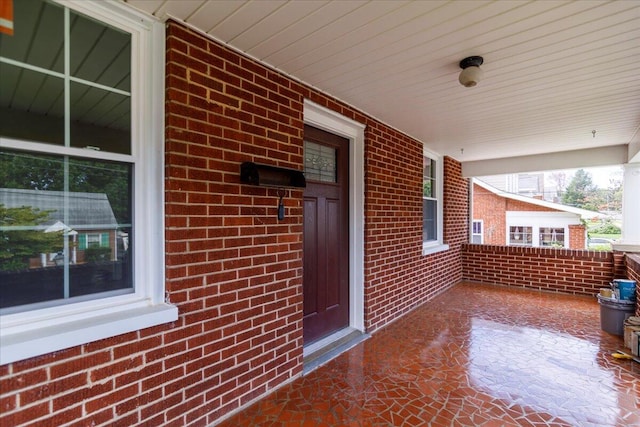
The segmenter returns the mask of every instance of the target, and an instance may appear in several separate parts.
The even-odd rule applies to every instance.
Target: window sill
[[[440,252],[446,251],[450,249],[449,245],[447,244],[437,244],[433,245],[423,246],[422,254],[423,256],[428,255],[434,254]]]
[[[157,325],[174,321],[178,318],[178,307],[164,303],[156,305],[116,312],[87,319],[75,321],[30,331],[17,333],[3,336],[0,345],[0,365],[2,365],[72,347]]]

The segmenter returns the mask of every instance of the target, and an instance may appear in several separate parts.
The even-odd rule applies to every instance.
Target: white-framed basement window
[[[423,255],[439,252],[449,249],[449,246],[443,242],[443,162],[442,157],[431,152],[424,148],[423,155],[423,181],[422,185],[423,201]]]
[[[118,2],[33,0],[14,2],[13,34],[0,34],[0,217],[0,365],[175,320],[178,309],[164,301],[163,181],[164,25]]]

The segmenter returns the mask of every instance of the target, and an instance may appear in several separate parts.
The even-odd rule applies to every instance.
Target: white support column
[[[623,192],[622,215],[622,237],[621,241],[613,245],[613,249],[617,251],[630,252],[640,252],[640,163],[630,163],[624,165]]]

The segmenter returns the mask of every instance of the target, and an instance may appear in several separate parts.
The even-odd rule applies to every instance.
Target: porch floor
[[[624,350],[622,338],[601,331],[599,307],[595,298],[571,296],[468,283],[461,283],[372,335],[369,339],[303,377],[299,378],[220,424],[224,426],[589,426],[640,426],[640,364],[627,360],[614,359],[611,355],[617,349]]]

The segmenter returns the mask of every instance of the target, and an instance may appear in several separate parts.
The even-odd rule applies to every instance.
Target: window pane
[[[14,0],[14,32],[13,36],[0,33],[0,56],[31,65],[58,72],[63,72],[64,64],[64,16],[62,8],[50,2],[39,0]]]
[[[436,197],[436,185],[435,181],[436,165],[435,161],[425,156],[423,158],[423,197],[429,197],[433,198]]]
[[[307,141],[304,142],[305,162],[305,178],[308,180],[335,183],[337,182],[336,163],[337,150],[335,148]]]
[[[558,247],[564,247],[564,228],[544,227],[540,229],[539,241],[541,246]]]
[[[532,246],[532,227],[515,226],[511,226],[509,233],[509,244],[519,246]]]
[[[0,136],[24,140],[62,145],[64,144],[64,79],[25,69],[0,62],[0,117]]]
[[[423,199],[423,236],[424,242],[433,241],[437,241],[437,200]]]
[[[45,306],[65,304],[79,299],[96,298],[108,295],[133,292],[130,243],[131,227],[131,195],[132,169],[131,165],[104,161],[71,159],[60,156],[32,154],[2,150],[0,154],[0,178],[4,188],[0,188],[0,309],[3,313],[20,311],[35,308],[26,304]],[[65,191],[65,170],[68,170],[67,184],[70,191]]]
[[[79,83],[71,83],[71,146],[83,148],[87,147],[112,152],[131,154],[131,114],[130,97]]]
[[[131,35],[71,11],[70,58],[71,76],[125,91],[130,92],[131,46]]]

